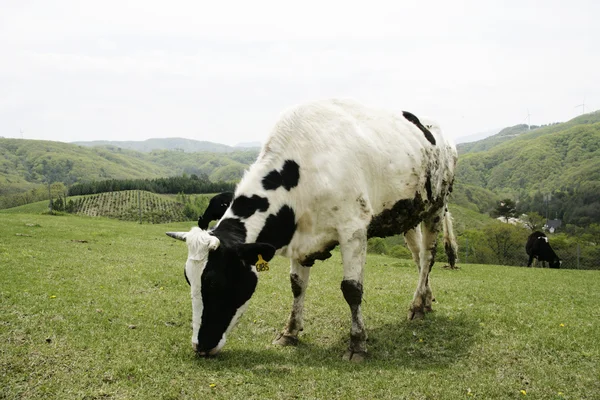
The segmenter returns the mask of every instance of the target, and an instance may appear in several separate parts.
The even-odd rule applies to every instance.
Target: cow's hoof
[[[279,333],[272,343],[272,344],[282,346],[297,346],[299,341],[297,337],[283,334],[284,333]]]
[[[425,315],[425,309],[423,308],[411,308],[408,313],[408,320],[419,320],[424,319]]]
[[[361,363],[366,360],[367,356],[367,352],[365,351],[355,351],[348,349],[350,350],[347,350],[343,357],[343,360],[348,361],[350,361],[356,363]]]

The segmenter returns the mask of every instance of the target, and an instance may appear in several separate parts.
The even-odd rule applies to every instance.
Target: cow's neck
[[[246,228],[244,224],[241,220],[234,218],[225,218],[218,223],[217,227],[210,232],[215,236],[221,241],[230,244],[245,243],[247,234]]]

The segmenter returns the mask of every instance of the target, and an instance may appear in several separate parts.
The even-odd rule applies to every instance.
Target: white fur
[[[192,338],[192,343],[194,347],[198,344],[198,333],[200,329],[203,306],[201,291],[201,277],[208,260],[208,251],[217,249],[220,243],[218,238],[214,237],[198,227],[194,227],[189,232],[185,234],[186,243],[188,247],[188,257],[185,268],[187,277],[190,283],[193,315],[192,324],[193,331]]]

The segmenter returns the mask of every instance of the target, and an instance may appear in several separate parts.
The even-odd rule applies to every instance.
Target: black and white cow
[[[199,216],[198,221],[198,227],[206,230],[208,227],[211,221],[220,219],[224,214],[231,203],[233,199],[233,192],[223,192],[218,194],[211,198],[208,206],[202,216]]]
[[[535,231],[528,238],[526,245],[526,252],[529,256],[528,267],[531,267],[534,259],[542,263],[543,268],[548,261],[550,268],[560,268],[561,261],[549,244],[549,241],[547,237],[543,232]]]
[[[192,347],[201,355],[215,355],[221,350],[231,329],[245,310],[258,282],[256,263],[259,258],[269,261],[276,253],[291,259],[290,281],[294,299],[289,321],[273,343],[283,345],[296,344],[303,325],[303,305],[311,267],[315,261],[329,258],[334,247],[340,245],[343,264],[342,293],[350,308],[352,321],[349,347],[345,359],[360,361],[365,357],[367,336],[362,316],[363,274],[368,238],[403,234],[419,270],[419,280],[408,315],[410,319],[421,318],[431,309],[433,297],[429,282],[429,273],[434,261],[438,233],[443,227],[447,251],[453,266],[456,250],[447,203],[452,187],[457,156],[455,146],[443,136],[436,123],[420,120],[410,112],[394,113],[365,107],[353,101],[328,100],[305,104],[286,111],[277,123],[255,162],[237,186],[233,202],[223,217],[211,232],[195,228],[188,232],[168,232],[168,236],[187,241],[188,257],[185,269],[191,287],[193,315]]]

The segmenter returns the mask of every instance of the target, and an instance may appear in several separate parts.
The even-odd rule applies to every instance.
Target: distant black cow
[[[542,263],[543,268],[548,261],[550,268],[560,268],[561,261],[551,247],[547,237],[543,232],[535,231],[529,237],[526,246],[526,251],[529,256],[528,267],[531,267],[534,258]]]
[[[210,222],[214,220],[219,220],[224,214],[227,209],[231,203],[233,198],[233,192],[224,192],[214,196],[210,201],[208,206],[203,215],[198,218],[198,227],[205,230],[207,229]]]

